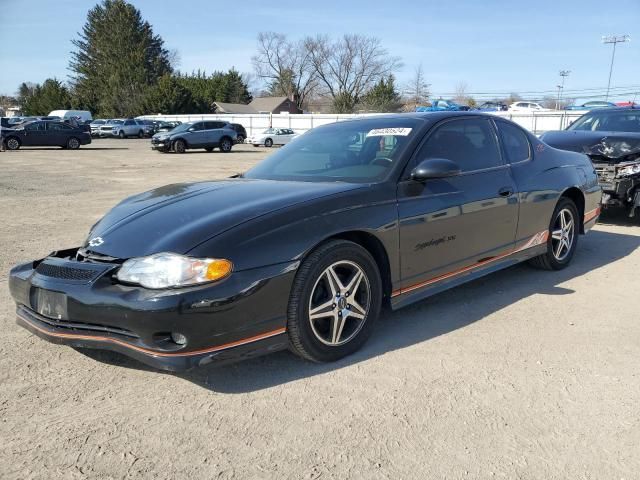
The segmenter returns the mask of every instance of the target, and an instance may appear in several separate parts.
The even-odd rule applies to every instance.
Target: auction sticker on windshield
[[[412,128],[381,128],[379,129],[373,129],[367,133],[367,137],[378,136],[386,136],[390,135],[401,136],[408,136],[412,130]]]

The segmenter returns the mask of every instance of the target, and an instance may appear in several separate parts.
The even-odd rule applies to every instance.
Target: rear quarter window
[[[526,134],[519,128],[506,122],[498,121],[497,124],[504,150],[509,163],[514,163],[526,160],[530,158],[530,144]]]

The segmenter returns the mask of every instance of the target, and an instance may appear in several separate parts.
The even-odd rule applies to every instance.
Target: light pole
[[[618,43],[622,43],[629,42],[631,38],[630,35],[620,35],[602,36],[602,44],[613,44],[612,56],[611,60],[609,76],[606,97],[605,101],[608,101],[612,72],[615,56],[616,46]]]
[[[562,92],[564,87],[565,78],[572,72],[568,70],[561,70],[559,73],[562,79],[561,85],[557,85],[558,89],[558,96],[556,106],[556,110],[560,109],[561,100],[562,96]]]

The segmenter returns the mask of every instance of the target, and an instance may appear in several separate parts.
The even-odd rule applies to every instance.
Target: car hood
[[[545,133],[541,137],[542,141],[555,148],[583,153],[591,156],[604,157],[613,160],[622,160],[627,158],[628,156],[640,153],[640,133],[625,132],[590,131],[572,130],[567,130],[563,131],[553,131]]]
[[[172,184],[127,198],[112,209],[92,228],[84,247],[91,252],[123,259],[167,251],[184,254],[199,244],[243,223],[271,212],[322,197],[362,187],[362,185],[342,183],[292,182],[238,178],[218,181]]]

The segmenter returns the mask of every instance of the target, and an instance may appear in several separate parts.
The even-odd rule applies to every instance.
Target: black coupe
[[[91,143],[91,136],[84,126],[73,126],[67,123],[60,121],[39,120],[22,124],[12,129],[3,129],[2,134],[5,145],[8,150],[17,150],[23,146],[57,146],[69,149],[77,149],[82,145],[86,145]]]
[[[18,323],[43,339],[74,346],[116,350],[160,369],[177,370],[289,348],[312,361],[332,361],[356,351],[367,340],[383,305],[395,309],[524,260],[544,269],[562,269],[570,263],[580,234],[587,232],[598,219],[601,191],[591,164],[586,155],[553,149],[513,123],[491,116],[464,111],[369,117],[322,126],[307,132],[242,175],[219,181],[169,185],[125,199],[93,226],[83,246],[54,252],[44,258],[16,266],[10,271],[9,288],[17,304]]]

